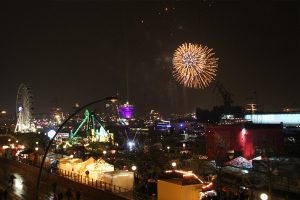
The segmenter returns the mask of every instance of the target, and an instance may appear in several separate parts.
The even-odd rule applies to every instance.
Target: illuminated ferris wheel
[[[18,133],[23,133],[34,132],[36,131],[35,126],[33,122],[33,98],[32,93],[30,88],[24,84],[20,84],[17,95],[16,104],[16,109],[17,123],[15,128],[15,132]]]

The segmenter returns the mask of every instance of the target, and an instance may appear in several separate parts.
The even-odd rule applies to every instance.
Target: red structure
[[[209,125],[206,132],[207,138],[207,154],[210,159],[220,159],[228,157],[228,151],[234,150],[235,153],[240,153],[240,155],[248,159],[252,159],[253,157],[263,155],[268,156],[281,155],[283,150],[283,129],[282,125],[278,124],[240,124],[236,125]]]

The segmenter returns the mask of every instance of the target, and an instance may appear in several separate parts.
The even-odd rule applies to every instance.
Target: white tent
[[[98,160],[90,164],[86,165],[86,169],[89,171],[90,175],[89,174],[90,178],[92,178],[98,180],[102,180],[104,171],[105,172],[109,172],[114,171],[114,166],[106,162],[102,159],[98,159]]]
[[[86,166],[95,162],[95,159],[92,157],[89,158],[89,159],[83,162],[78,163],[75,165],[74,166],[74,171],[76,174],[80,174],[85,175],[86,169],[87,171]]]
[[[232,160],[228,161],[225,165],[227,166],[231,166],[239,168],[252,168],[252,162],[243,157],[239,156],[240,157],[235,158]]]
[[[59,158],[59,163],[58,168],[62,170],[65,170],[70,172],[74,172],[74,168],[77,164],[82,162],[82,159],[74,158],[61,158],[60,160]]]
[[[58,168],[62,170],[68,171],[73,173],[81,175],[86,176],[86,171],[90,172],[89,173],[88,175],[90,179],[98,180],[102,180],[103,173],[106,172],[114,171],[114,166],[107,163],[102,159],[95,160],[92,156],[89,159],[83,162],[81,159],[75,158],[63,158],[59,160],[59,163]]]
[[[134,172],[124,171],[114,171],[114,166],[106,162],[102,159],[95,160],[94,158],[90,157],[89,159],[83,162],[81,159],[75,158],[60,158],[58,168],[62,170],[65,170],[82,176],[89,179],[89,180],[93,179],[94,180],[103,181],[113,185],[121,187],[122,189],[133,190]],[[88,175],[86,175],[86,171],[89,171]]]
[[[121,187],[122,189],[126,188],[124,189],[132,190],[133,188],[134,176],[134,172],[130,171],[115,171],[111,172],[105,172],[103,176],[103,181],[107,183],[109,183],[113,185]]]

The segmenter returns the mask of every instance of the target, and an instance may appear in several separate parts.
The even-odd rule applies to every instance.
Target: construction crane
[[[223,85],[223,84],[218,81],[217,81],[214,88],[214,91],[218,90],[219,94],[222,96],[224,105],[224,108],[226,112],[229,112],[231,107],[232,107],[233,101],[231,97],[232,97],[232,94],[228,91],[226,89]]]

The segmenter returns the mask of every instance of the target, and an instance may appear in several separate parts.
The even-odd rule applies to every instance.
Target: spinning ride
[[[33,122],[33,109],[34,111],[33,104],[33,97],[31,88],[26,85],[22,83],[19,87],[17,95],[16,104],[16,111],[17,121],[15,129],[16,134],[17,133],[23,133],[36,132],[36,130],[35,126]]]

